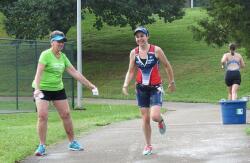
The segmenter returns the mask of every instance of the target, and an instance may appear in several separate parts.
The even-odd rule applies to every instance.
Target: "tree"
[[[247,55],[250,56],[250,16],[249,18],[250,12],[250,1],[242,0],[210,0],[209,7],[206,8],[208,15],[208,17],[202,19],[197,22],[199,26],[191,26],[191,30],[193,31],[194,37],[197,40],[204,40],[209,45],[216,45],[220,47],[230,42],[236,42],[239,46],[245,47]]]
[[[42,38],[49,33],[49,31],[56,29],[67,32],[71,26],[75,24],[76,20],[75,12],[76,10],[76,6],[73,0],[67,1],[69,0],[13,0],[13,2],[3,7],[2,6],[2,11],[6,17],[5,22],[4,21],[6,30],[9,35],[13,35],[17,38],[25,39],[29,39]]]
[[[1,0],[0,5],[0,9],[6,17],[5,24],[6,31],[9,35],[13,35],[17,38],[33,39],[38,38],[42,38],[48,34],[52,30],[57,29],[66,33],[70,28],[70,27],[76,23],[76,0]],[[165,22],[171,22],[176,19],[180,19],[184,14],[182,8],[184,5],[185,0],[177,0],[179,1],[171,0],[118,0],[82,0],[82,7],[83,11],[87,10],[96,16],[96,21],[94,25],[97,29],[101,29],[104,22],[110,25],[124,27],[122,26],[130,25],[132,29],[139,25],[146,25],[155,22],[155,15],[157,15],[161,18],[163,18]]]
[[[184,14],[182,10],[181,10],[184,5],[185,0],[176,1],[174,0],[118,0],[120,1],[114,0],[92,0],[87,3],[88,9],[96,15],[96,21],[95,26],[98,28],[102,27],[102,21],[110,25],[120,26],[124,26],[128,24],[134,29],[136,25],[140,24],[141,25],[151,24],[151,23],[155,22],[155,18],[151,15],[156,14],[161,18],[164,18],[164,22],[171,22],[176,19],[182,18]]]
[[[1,0],[0,3],[0,9],[4,7],[5,6],[6,6],[11,3],[18,1],[16,0]]]
[[[211,0],[193,0],[195,8],[196,7],[204,7],[209,5],[209,1]]]

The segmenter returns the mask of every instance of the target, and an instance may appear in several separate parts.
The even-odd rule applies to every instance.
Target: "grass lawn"
[[[8,36],[4,28],[4,26],[3,21],[4,17],[2,13],[0,13],[0,37],[8,37]]]
[[[12,163],[22,159],[29,155],[32,155],[38,144],[39,143],[38,138],[36,131],[36,125],[37,117],[36,113],[21,113],[19,114],[0,114],[0,162],[8,163]],[[77,137],[80,133],[83,134],[100,126],[106,125],[112,123],[124,120],[134,119],[139,117],[139,112],[137,106],[125,105],[107,105],[87,104],[84,106],[88,109],[84,111],[72,111],[71,113],[74,125],[74,130]],[[49,114],[48,130],[47,139],[47,145],[49,145],[65,139],[66,137],[62,124],[57,112],[51,111]]]
[[[250,134],[250,127],[247,127],[246,130],[246,132],[249,136]]]

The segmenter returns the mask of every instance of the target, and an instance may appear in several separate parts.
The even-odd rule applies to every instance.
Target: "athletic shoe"
[[[45,145],[39,145],[36,151],[35,150],[35,155],[38,156],[42,156],[46,154],[46,152]]]
[[[145,146],[143,151],[143,155],[151,155],[152,153],[152,145],[148,145],[146,146]]]
[[[73,151],[79,151],[83,150],[83,149],[79,143],[75,140],[73,141],[69,144],[69,149]]]
[[[160,134],[162,134],[163,135],[166,131],[166,126],[164,121],[162,118],[161,122],[158,123],[158,126]]]

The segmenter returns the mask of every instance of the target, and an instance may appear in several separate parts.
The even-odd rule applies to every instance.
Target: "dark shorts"
[[[157,88],[162,86],[158,85],[160,86],[147,86],[139,84],[137,84],[136,87],[136,93],[138,104],[138,106],[142,108],[143,107],[148,107],[156,105],[162,106],[162,91],[158,90]]]
[[[236,84],[240,85],[241,83],[241,75],[239,70],[229,71],[229,69],[226,73],[225,78],[225,82],[228,87],[233,86],[231,85]]]
[[[59,100],[63,100],[67,99],[67,98],[66,94],[65,89],[61,89],[63,90],[53,91],[40,90],[43,92],[44,96],[44,97],[40,99],[50,101]]]

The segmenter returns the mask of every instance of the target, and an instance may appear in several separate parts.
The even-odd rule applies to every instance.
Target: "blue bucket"
[[[220,102],[221,106],[221,110],[222,116],[223,124],[246,124],[246,110],[247,100],[221,100]]]

